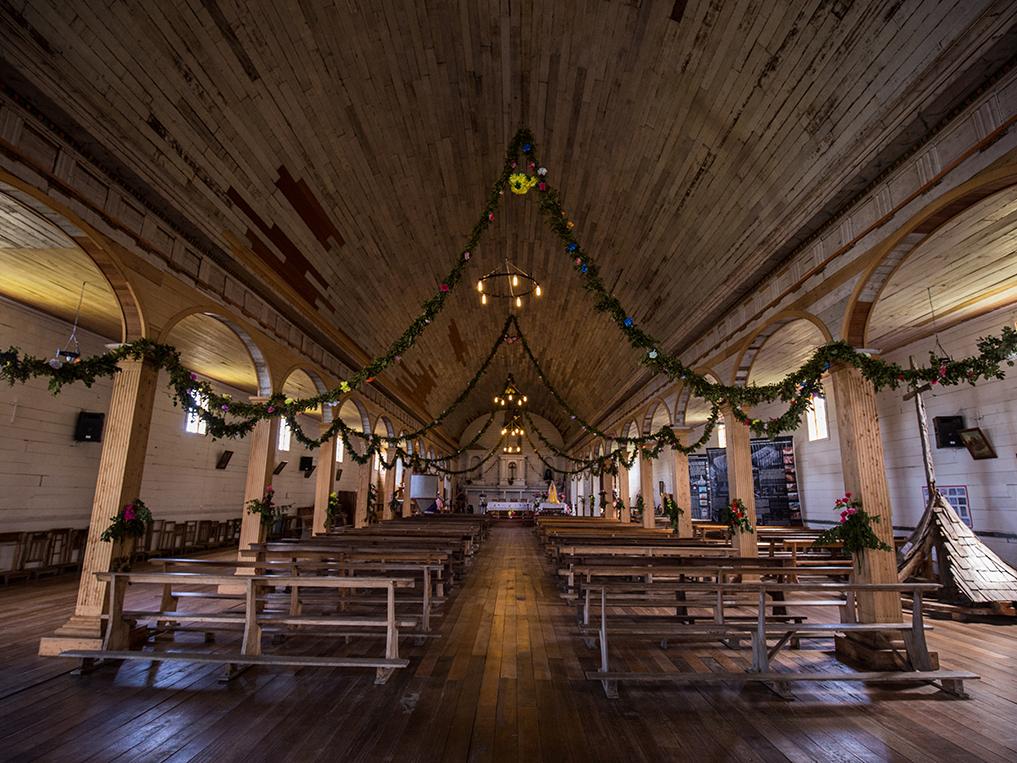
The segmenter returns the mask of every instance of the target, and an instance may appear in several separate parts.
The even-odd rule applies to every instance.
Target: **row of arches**
[[[0,170],[0,217],[19,224],[5,225],[5,230],[23,231],[19,240],[5,241],[0,262],[7,277],[0,294],[70,321],[75,316],[74,303],[80,300],[81,326],[111,340],[128,341],[146,337],[178,348],[185,365],[198,374],[254,396],[266,397],[279,391],[289,397],[309,397],[325,391],[339,382],[279,344],[252,324],[223,305],[203,301],[172,278],[153,286],[124,265],[135,254],[127,253],[62,204],[6,172]],[[390,416],[354,391],[336,405],[307,412],[327,425],[338,415],[354,430],[391,437],[402,435]],[[407,442],[406,449],[434,457],[435,447],[423,442]],[[180,302],[192,303],[179,310]]]

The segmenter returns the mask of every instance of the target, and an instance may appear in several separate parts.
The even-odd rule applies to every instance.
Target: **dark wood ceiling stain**
[[[227,191],[227,196],[257,227],[283,255],[283,260],[249,227],[246,231],[246,237],[255,253],[305,299],[312,304],[326,301],[322,290],[326,282],[320,271],[315,268],[296,245],[277,224],[269,226],[232,185]],[[314,282],[308,276],[314,276]]]
[[[392,0],[338,5],[322,0],[279,0],[248,13],[219,0],[176,0],[134,5],[66,1],[0,6],[0,71],[18,74],[7,85],[70,133],[87,137],[92,157],[131,184],[148,204],[184,220],[209,240],[220,240],[243,208],[252,246],[295,289],[371,354],[383,353],[438,288],[474,224],[514,130],[528,124],[582,242],[637,323],[673,348],[691,341],[829,215],[874,163],[919,142],[945,104],[956,103],[965,72],[998,61],[991,54],[1017,22],[1017,4],[1003,0],[926,0],[895,5],[888,24],[886,3],[811,0],[591,3],[574,13],[569,4],[477,2],[429,4]],[[410,389],[433,414],[449,403],[482,360],[505,316],[504,306],[480,311],[472,282],[508,258],[540,279],[546,296],[525,305],[519,319],[549,377],[585,417],[597,418],[641,375],[640,358],[606,317],[594,311],[570,261],[538,215],[536,198],[508,195],[447,307],[385,378]],[[453,435],[483,411],[509,370],[526,387],[534,410],[566,430],[574,425],[540,386],[518,348],[506,348],[468,405],[448,421]]]

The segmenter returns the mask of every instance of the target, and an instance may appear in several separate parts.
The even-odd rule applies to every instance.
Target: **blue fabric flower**
[[[578,248],[578,246],[576,242],[569,242],[566,247],[567,251],[571,253],[576,251]]]
[[[626,317],[624,320],[624,325],[627,329],[632,327],[634,322],[632,317]]]
[[[581,267],[580,269],[583,274],[587,273],[588,269],[588,265],[584,263]]]
[[[529,143],[524,143],[522,147],[522,151],[527,154],[531,152],[532,150],[532,145]]]

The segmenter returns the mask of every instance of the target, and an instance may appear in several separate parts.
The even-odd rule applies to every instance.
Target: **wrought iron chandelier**
[[[523,407],[528,401],[528,397],[521,393],[515,382],[512,374],[510,373],[507,378],[503,391],[498,395],[494,395],[494,405],[504,407],[512,405],[518,407]]]
[[[481,277],[477,282],[477,290],[480,294],[481,304],[486,306],[489,298],[506,299],[510,300],[514,307],[519,308],[523,307],[523,298],[532,295],[539,298],[542,294],[542,288],[540,283],[532,276],[506,259],[502,269],[496,269]]]

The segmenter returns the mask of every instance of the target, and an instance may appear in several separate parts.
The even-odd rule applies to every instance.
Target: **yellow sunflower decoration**
[[[530,176],[525,173],[518,172],[509,175],[509,185],[512,192],[519,195],[524,195],[538,183],[538,178]]]

